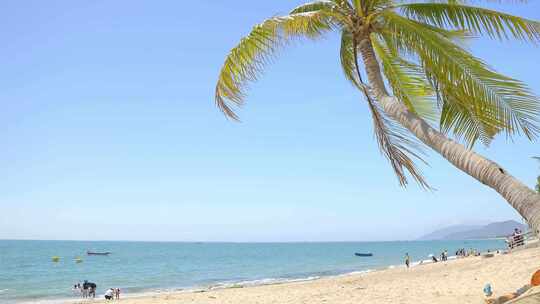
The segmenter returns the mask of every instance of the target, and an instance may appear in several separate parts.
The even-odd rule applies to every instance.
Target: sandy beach
[[[324,278],[312,281],[212,290],[200,292],[174,292],[123,299],[119,301],[125,304],[165,304],[196,303],[200,304],[223,303],[255,303],[259,304],[280,303],[298,304],[327,303],[352,304],[365,303],[403,303],[483,303],[483,287],[488,282],[492,284],[495,296],[512,292],[528,283],[532,274],[540,267],[540,248],[532,248],[490,258],[478,257],[471,257],[432,264],[419,265],[408,269],[400,267],[366,273]]]

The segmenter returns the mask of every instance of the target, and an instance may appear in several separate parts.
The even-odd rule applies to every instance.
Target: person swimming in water
[[[80,296],[81,294],[80,284],[74,284],[72,290],[72,292],[75,294],[73,295],[77,295]]]

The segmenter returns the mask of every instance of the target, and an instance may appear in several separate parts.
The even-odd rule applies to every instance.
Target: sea
[[[391,267],[402,267],[405,253],[409,254],[413,261],[427,260],[430,254],[438,255],[446,249],[452,256],[458,248],[474,249],[482,251],[502,249],[506,246],[503,240],[487,240],[441,241],[347,242],[252,243],[200,243],[166,242],[90,241],[58,241],[0,240],[0,303],[63,303],[76,297],[72,290],[74,284],[87,280],[97,284],[97,297],[101,298],[107,288],[121,288],[123,296],[134,296],[142,294],[215,288],[225,288],[237,285],[257,285],[302,280],[308,280],[356,272],[374,271]],[[111,252],[109,256],[87,256],[86,251]],[[356,257],[354,252],[373,253],[373,257]],[[60,257],[56,263],[53,257]]]

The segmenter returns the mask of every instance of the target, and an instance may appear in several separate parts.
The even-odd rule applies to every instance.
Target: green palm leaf
[[[429,145],[428,141],[398,115],[390,117],[383,110],[381,102],[385,105],[384,110],[393,111],[389,103],[393,100],[403,103],[411,113],[427,119],[438,113],[440,129],[445,132],[453,132],[455,138],[466,141],[471,147],[478,139],[487,145],[498,133],[505,132],[508,136],[523,133],[530,139],[535,138],[539,132],[540,103],[528,87],[521,82],[496,72],[461,46],[473,35],[485,35],[500,39],[513,38],[540,43],[540,26],[538,22],[483,8],[466,5],[470,1],[460,0],[427,0],[423,3],[400,0],[319,0],[295,7],[288,16],[271,18],[258,25],[230,51],[220,72],[215,93],[216,104],[229,118],[238,119],[233,109],[243,104],[247,85],[258,78],[266,64],[273,58],[280,47],[298,38],[316,39],[329,30],[338,29],[341,33],[340,61],[345,77],[365,95],[374,123],[374,130],[380,150],[388,158],[402,186],[407,183],[406,173],[412,175],[421,186],[428,187],[412,160],[418,157],[415,144],[404,130],[391,118],[396,118],[412,132]],[[386,96],[385,82],[390,86],[396,99],[376,100],[369,87],[363,83],[357,56],[361,50],[379,97]],[[383,75],[379,75],[377,63],[381,66]],[[362,41],[362,49],[356,47]],[[375,52],[370,54],[371,47]]]
[[[501,75],[488,68],[484,63],[445,37],[434,31],[430,27],[422,23],[407,19],[392,12],[384,12],[383,16],[388,29],[393,35],[393,39],[399,40],[401,46],[406,48],[412,53],[417,54],[429,78],[433,80],[438,85],[437,89],[443,102],[452,102],[456,100],[455,96],[444,96],[450,92],[457,92],[459,98],[462,102],[473,103],[475,108],[485,112],[478,120],[485,125],[485,130],[489,130],[496,126],[501,127],[509,136],[522,132],[531,139],[535,137],[539,130],[537,126],[540,109],[538,101],[525,84],[512,78]],[[458,135],[463,134],[467,129],[465,125],[459,123],[458,114],[451,124],[448,119],[453,120],[452,116],[447,117],[446,125],[454,125],[453,132]],[[481,134],[475,136],[466,136],[468,143],[472,144]],[[487,137],[493,138],[493,133],[487,132]]]
[[[348,24],[349,20],[346,16],[348,13],[348,8],[344,9],[334,1],[322,1],[316,1],[304,4],[299,6],[292,10],[289,14],[293,14],[308,13],[316,12],[332,18],[334,23],[342,25]]]
[[[479,7],[468,6],[456,3],[411,3],[398,6],[401,12],[409,18],[425,23],[434,25],[441,28],[452,28],[466,30],[476,34],[487,35],[492,38],[505,39],[512,37],[521,40],[527,40],[535,42],[540,42],[540,23],[519,17]]]
[[[345,30],[342,34],[340,53],[341,65],[346,78],[357,88],[364,93],[369,108],[372,115],[374,131],[380,152],[386,157],[399,180],[400,185],[405,186],[409,183],[405,172],[407,172],[424,188],[431,189],[414,162],[412,158],[425,162],[420,155],[421,151],[419,143],[410,137],[406,130],[400,126],[385,114],[376,103],[374,97],[370,94],[369,89],[362,81],[358,63],[356,42],[354,41],[352,33]]]
[[[356,70],[356,59],[355,54],[356,50],[353,42],[353,35],[348,31],[343,31],[341,36],[340,57],[341,64],[342,70],[346,79],[350,81],[354,86],[360,90],[363,90],[360,79],[358,78],[358,74]]]
[[[432,121],[437,118],[437,114],[434,110],[433,103],[433,97],[434,93],[432,88],[425,76],[423,68],[414,63],[406,60],[397,54],[395,50],[391,50],[385,43],[383,38],[376,36],[372,36],[373,45],[377,56],[380,61],[383,68],[383,72],[395,96],[408,107],[410,111],[424,118]]]
[[[242,106],[245,94],[246,84],[251,81],[255,81],[262,70],[276,52],[279,47],[295,38],[304,37],[314,39],[319,37],[325,32],[331,29],[333,25],[333,21],[330,16],[318,11],[294,14],[282,17],[271,18],[254,27],[250,33],[240,41],[238,45],[231,50],[222,67],[219,75],[215,91],[215,100],[218,107],[230,118],[237,120],[238,118],[231,105]]]
[[[294,14],[311,12],[315,12],[323,10],[328,11],[332,11],[337,9],[338,8],[334,2],[330,1],[313,1],[315,2],[310,2],[299,6],[290,11],[290,14]]]
[[[323,10],[331,10],[335,8],[335,4],[331,1],[313,1],[315,2],[310,2],[299,6],[294,9],[289,13],[292,14],[296,14],[300,13],[313,12]]]
[[[432,189],[427,182],[418,168],[414,163],[413,158],[425,162],[420,154],[422,153],[420,144],[410,136],[408,132],[385,114],[376,103],[372,101],[368,97],[368,103],[373,119],[374,131],[377,141],[379,149],[389,162],[401,186],[406,186],[408,182],[406,175],[406,171],[414,178],[419,185],[425,189]]]
[[[502,130],[504,126],[501,126],[497,120],[489,116],[489,107],[481,107],[476,103],[471,103],[462,98],[451,89],[444,88],[441,114],[440,121],[441,130],[446,133],[452,131],[457,139],[462,139],[469,144],[470,148],[479,138],[484,145],[489,145],[494,136]]]

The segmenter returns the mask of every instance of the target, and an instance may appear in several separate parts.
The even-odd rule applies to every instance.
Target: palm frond
[[[349,1],[350,0],[330,0],[333,2],[340,8],[345,12],[351,13],[354,12],[354,8]]]
[[[290,10],[290,14],[296,14],[301,13],[314,12],[322,10],[331,10],[336,8],[336,4],[332,1],[326,1],[322,0],[324,1],[315,1],[304,4],[301,5],[295,8],[291,11]]]
[[[481,0],[429,0],[429,2],[439,2],[453,4],[458,4],[475,3],[482,2]],[[505,3],[512,4],[521,3],[525,4],[529,2],[529,0],[483,0],[483,2],[489,2]],[[401,1],[404,2],[406,1]]]
[[[411,175],[422,188],[427,189],[432,189],[426,181],[421,172],[416,166],[412,158],[425,162],[419,153],[421,152],[419,143],[412,139],[405,129],[389,118],[384,115],[382,111],[375,102],[370,101],[368,104],[372,115],[374,127],[374,131],[377,141],[379,149],[384,156],[388,159],[394,172],[398,179],[401,186],[406,186],[408,182],[406,175],[406,171]]]
[[[382,14],[388,30],[392,33],[393,39],[399,40],[400,47],[408,48],[410,52],[417,54],[429,79],[435,80],[445,90],[439,90],[443,102],[452,102],[455,96],[444,96],[452,92],[459,92],[459,98],[462,102],[473,103],[474,108],[482,109],[486,114],[479,118],[481,123],[486,125],[486,130],[499,126],[509,136],[522,132],[530,139],[535,138],[540,130],[537,125],[540,111],[540,105],[537,98],[526,85],[519,81],[497,73],[488,67],[484,63],[456,44],[424,24],[401,16],[393,12],[386,11]],[[458,135],[462,134],[467,129],[465,125],[454,122],[453,132]],[[470,145],[474,136],[467,136]]]
[[[466,100],[460,99],[459,95],[452,91],[452,88],[444,88],[442,107],[440,121],[441,130],[445,133],[452,131],[455,135],[457,139],[463,139],[471,148],[478,139],[485,145],[489,145],[494,136],[502,130],[504,126],[501,126],[497,120],[492,118],[489,112],[489,107],[482,107],[477,103],[471,103]]]
[[[364,14],[363,1],[361,0],[352,0],[352,6],[353,6],[355,11],[358,15],[362,15]]]
[[[355,54],[356,50],[353,42],[353,36],[348,30],[344,30],[341,35],[340,58],[342,70],[344,74],[346,79],[350,81],[355,87],[362,91],[363,89],[360,79],[358,77],[358,73],[356,69],[356,59]]]
[[[378,35],[372,35],[372,40],[375,52],[383,68],[383,72],[392,90],[395,97],[405,104],[410,111],[427,120],[434,121],[437,117],[433,104],[433,97],[434,93],[432,88],[426,77],[422,68],[416,64],[405,59],[397,54],[395,50],[393,52],[386,44],[383,38]]]
[[[333,27],[333,19],[323,12],[316,11],[271,18],[254,27],[250,33],[240,41],[238,45],[232,49],[226,58],[219,75],[215,91],[215,100],[217,105],[227,117],[238,121],[238,117],[234,111],[232,106],[242,106],[247,82],[255,81],[265,66],[276,52],[279,47],[295,38],[304,37],[315,39]]]
[[[440,3],[411,3],[398,6],[400,11],[407,17],[415,20],[442,28],[448,28],[465,30],[475,34],[486,35],[492,38],[505,39],[512,37],[516,39],[535,42],[540,42],[540,23],[523,18],[485,8],[469,6],[457,3]]]
[[[318,13],[323,14],[334,19],[334,22],[340,24],[347,24],[349,20],[347,17],[348,12],[338,5],[337,5],[335,1],[329,1],[324,0],[320,1],[316,1],[307,3],[299,6],[295,8],[288,13],[291,15],[295,14],[308,13]]]
[[[357,52],[357,45],[351,33],[343,31],[342,36],[340,53],[342,68],[347,79],[364,94],[373,119],[374,131],[378,146],[381,152],[389,162],[401,186],[406,186],[408,183],[406,171],[415,179],[420,186],[426,189],[431,189],[414,163],[413,158],[425,162],[418,153],[421,153],[420,146],[417,142],[409,137],[407,132],[390,118],[386,116],[376,103],[368,87],[363,83],[359,67]]]
[[[390,30],[386,29],[382,29],[376,32],[379,38],[383,40],[386,46],[393,56],[400,57],[417,57],[416,53],[412,52],[411,54],[411,48],[403,44],[405,41],[401,39],[395,39],[396,37],[394,32]],[[440,28],[427,24],[422,24],[422,26],[428,29],[461,46],[466,46],[469,41],[475,37],[469,32],[462,30],[449,30]]]
[[[394,0],[370,0],[368,11],[373,12],[377,11],[378,10],[389,8],[394,6],[396,1]]]

